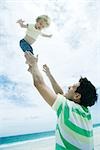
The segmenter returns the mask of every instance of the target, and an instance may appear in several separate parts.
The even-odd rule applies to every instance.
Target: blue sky
[[[51,20],[51,26],[43,32],[50,33],[54,36],[50,39],[39,37],[37,41],[33,45],[35,54],[39,54],[39,66],[42,73],[42,65],[46,63],[50,66],[51,71],[62,86],[64,90],[67,89],[67,85],[71,84],[77,81],[81,76],[85,76],[91,80],[95,85],[98,89],[100,86],[100,49],[100,36],[98,35],[100,32],[100,8],[100,4],[99,0],[61,0],[45,0],[41,2],[41,0],[36,1],[34,0],[19,1],[15,0],[1,0],[1,12],[0,17],[1,21],[0,24],[1,28],[0,33],[0,69],[0,111],[1,115],[0,120],[10,126],[9,120],[17,127],[21,122],[17,120],[24,118],[24,119],[29,118],[34,122],[34,117],[42,114],[43,118],[48,113],[47,125],[49,130],[54,128],[55,119],[55,115],[49,106],[45,103],[32,84],[32,80],[31,76],[27,71],[27,66],[25,63],[25,59],[21,50],[19,46],[19,40],[25,36],[25,29],[21,29],[17,23],[16,25],[16,21],[21,18],[27,22],[25,23],[34,23],[37,16],[42,14],[46,14],[50,16]],[[100,113],[99,109],[97,104],[93,109],[94,118],[94,122],[99,122],[99,119],[96,114],[98,111],[99,115]],[[11,131],[7,130],[4,132],[2,132],[2,135],[10,134]],[[43,75],[48,85],[51,86],[47,78],[43,72]],[[1,125],[1,130],[7,127],[6,126],[2,127]],[[16,130],[13,126],[12,133]],[[15,119],[19,123],[14,124]],[[43,130],[48,129],[44,126]],[[52,125],[50,128],[50,120]],[[37,131],[39,128],[37,126]],[[36,118],[40,119],[39,117]]]

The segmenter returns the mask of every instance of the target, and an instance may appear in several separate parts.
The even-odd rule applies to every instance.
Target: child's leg
[[[23,52],[30,51],[33,55],[33,50],[32,46],[23,39],[21,40],[20,41],[20,46],[23,51]]]
[[[23,51],[23,52],[30,51],[34,56],[33,52],[33,49],[31,45],[27,43],[23,38],[21,41],[20,39],[20,46]],[[28,71],[30,71],[31,70],[31,66],[29,65]],[[28,64],[27,61],[24,63]]]

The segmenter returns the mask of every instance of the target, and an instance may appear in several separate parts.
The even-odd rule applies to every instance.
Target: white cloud
[[[0,23],[1,27],[0,34],[1,34],[0,47],[0,74],[6,76],[12,83],[8,87],[5,93],[5,88],[1,88],[0,95],[0,113],[6,112],[7,114],[6,119],[10,117],[14,118],[16,116],[13,114],[13,110],[15,113],[21,114],[21,118],[29,115],[30,117],[33,116],[32,113],[38,114],[37,111],[32,110],[31,105],[39,106],[39,111],[43,113],[43,116],[47,112],[51,114],[50,108],[46,104],[33,86],[32,81],[31,75],[27,71],[27,65],[25,65],[25,59],[22,51],[19,46],[19,40],[25,36],[25,30],[20,28],[16,23],[17,19],[21,18],[28,22],[33,22],[38,15],[43,14],[48,14],[52,20],[51,27],[45,30],[44,32],[53,33],[53,37],[50,39],[39,37],[35,44],[33,45],[35,54],[39,54],[39,66],[42,71],[42,64],[46,63],[50,66],[51,70],[55,76],[64,87],[72,82],[76,82],[80,77],[80,75],[86,76],[98,87],[99,87],[100,61],[99,57],[100,53],[99,50],[100,46],[99,42],[100,40],[100,36],[97,34],[99,30],[99,23],[100,17],[96,18],[97,16],[97,11],[99,11],[99,5],[95,2],[90,5],[89,1],[72,0],[54,1],[46,0],[41,3],[41,1],[30,0],[25,1],[9,0],[4,1],[2,0],[0,17],[1,21]],[[30,112],[27,107],[23,109],[24,105],[20,101],[20,98],[30,108]],[[10,89],[11,85],[17,83],[14,90]],[[13,100],[16,96],[19,100],[14,103]],[[45,113],[41,110],[45,107]],[[43,72],[43,76],[47,79]],[[93,9],[96,7],[98,9]],[[94,17],[90,14],[92,13]],[[1,117],[4,118],[4,115]],[[9,101],[9,97],[11,98]],[[21,107],[19,106],[21,103]],[[26,113],[28,110],[28,114]]]

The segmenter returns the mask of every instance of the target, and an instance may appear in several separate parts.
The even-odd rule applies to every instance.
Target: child
[[[46,15],[40,15],[42,16],[38,16],[36,19],[36,23],[34,24],[24,24],[24,21],[21,19],[16,22],[23,28],[27,28],[26,34],[24,38],[21,40],[20,41],[20,46],[23,51],[23,52],[28,51],[29,51],[33,54],[34,54],[33,51],[33,49],[31,45],[35,42],[38,36],[40,35],[44,37],[50,37],[53,35],[48,35],[41,32],[42,30],[43,29],[47,27],[49,27],[50,23],[50,18]]]

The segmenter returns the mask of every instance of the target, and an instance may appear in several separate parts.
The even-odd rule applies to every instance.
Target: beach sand
[[[55,150],[55,138],[53,135],[52,137],[44,138],[35,140],[31,140],[24,142],[18,142],[14,144],[8,144],[0,146],[0,150]],[[95,147],[94,150],[100,150],[100,139],[99,141],[100,137],[100,127],[98,127],[94,129],[94,143]]]

